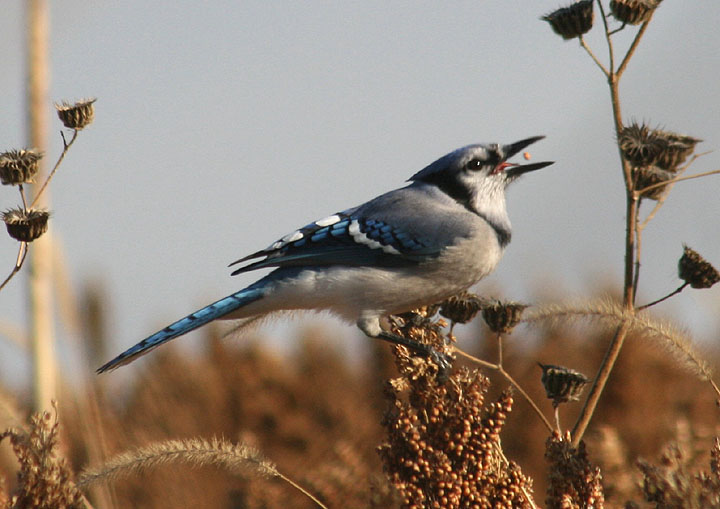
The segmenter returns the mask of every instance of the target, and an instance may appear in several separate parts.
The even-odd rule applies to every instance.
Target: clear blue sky
[[[157,1],[93,2],[67,0],[53,3],[51,19],[51,101],[97,96],[95,123],[82,133],[52,184],[52,227],[65,252],[74,286],[100,278],[110,292],[112,340],[117,353],[176,318],[250,283],[258,274],[231,278],[227,264],[312,220],[359,203],[379,193],[402,185],[411,174],[450,150],[472,142],[509,142],[543,133],[548,139],[532,147],[533,160],[556,160],[558,164],[520,180],[509,190],[509,209],[514,228],[513,241],[497,272],[477,289],[517,300],[543,301],[549,298],[580,296],[619,288],[622,272],[624,199],[606,86],[599,71],[575,41],[562,41],[539,17],[562,5],[553,1],[380,2]],[[720,168],[720,34],[720,3],[715,0],[666,1],[660,7],[622,83],[623,115],[705,139],[699,149],[716,151],[696,162],[695,172]],[[676,266],[684,241],[720,266],[720,176],[679,184],[647,233],[639,302],[658,297],[677,287]],[[18,0],[5,0],[0,32],[3,71],[0,75],[0,150],[25,146],[23,3]],[[720,287],[707,291],[688,291],[658,308],[704,337],[717,339]],[[21,276],[0,294],[0,321],[24,327],[25,282]],[[9,271],[15,259],[17,244],[0,234],[0,265]],[[15,346],[0,345],[0,371],[7,373],[9,358],[18,366]],[[594,30],[587,39],[603,61],[608,55],[599,31]],[[62,147],[55,116],[48,159],[54,160]],[[17,204],[15,189],[0,189],[3,209]],[[615,38],[617,48],[626,47],[635,28]],[[360,335],[348,327],[347,338]]]

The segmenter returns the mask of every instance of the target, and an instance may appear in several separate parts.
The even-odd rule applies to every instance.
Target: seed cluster
[[[670,181],[679,170],[681,166],[694,151],[696,146],[701,140],[692,137],[658,129],[651,128],[646,124],[639,124],[634,122],[621,130],[618,138],[619,146],[624,158],[632,165],[636,189],[641,190],[655,184]],[[660,199],[667,191],[667,186],[658,186],[641,193],[641,197],[656,200]]]
[[[383,423],[388,433],[388,440],[378,450],[391,483],[401,496],[402,508],[516,507],[527,507],[531,489],[531,480],[524,476],[517,465],[504,459],[500,442],[500,434],[514,401],[510,393],[503,393],[496,402],[484,404],[490,381],[478,371],[462,368],[451,375],[445,383],[439,382],[428,361],[407,355],[404,348],[398,346],[395,359],[402,376],[386,385],[386,396],[390,404]],[[439,340],[439,328],[424,326],[425,341],[432,344]],[[416,338],[422,333],[414,326],[410,336]]]
[[[594,18],[593,4],[594,0],[582,0],[569,6],[558,9],[543,17],[542,19],[548,22],[553,30],[564,39],[569,40],[580,36],[590,31],[592,27]]]
[[[452,321],[450,322],[464,324],[473,319],[482,309],[485,303],[483,299],[476,295],[468,292],[463,292],[446,300],[441,303],[439,311],[440,315]]]
[[[620,22],[635,25],[641,24],[650,19],[655,9],[658,7],[662,0],[611,0],[610,5],[610,10],[613,16]]]
[[[26,242],[31,242],[39,237],[47,231],[48,227],[49,211],[42,209],[35,209],[33,208],[25,210],[20,208],[6,210],[2,215],[2,219],[5,223],[9,235],[16,240]]]
[[[578,400],[585,386],[589,381],[587,377],[578,371],[561,366],[549,365],[538,363],[542,370],[542,374],[541,381],[546,392],[547,397],[553,401],[553,406],[557,407],[559,404]]]
[[[92,98],[78,101],[74,103],[65,102],[55,105],[58,116],[65,127],[77,130],[81,130],[94,121],[94,102],[98,99]]]
[[[678,273],[679,277],[693,288],[698,289],[704,289],[709,288],[720,281],[720,273],[698,253],[684,244],[684,252],[678,263]]]
[[[580,442],[579,448],[574,448],[571,444],[571,437],[569,431],[563,437],[556,431],[546,442],[546,448],[545,457],[549,464],[549,474],[546,503],[548,508],[601,508],[604,504],[604,491],[601,483],[602,476],[598,467],[592,465],[588,458],[584,442]]]
[[[641,485],[646,502],[654,503],[655,507],[664,508],[682,507],[687,508],[711,508],[720,507],[720,440],[716,438],[711,452],[710,465],[710,471],[693,472],[692,458],[676,444],[669,446],[662,454],[658,466],[645,460],[637,460],[637,466],[642,471],[644,478]]]
[[[33,150],[22,149],[8,151],[0,154],[0,182],[4,185],[17,185],[32,182],[38,170],[39,165],[38,163],[42,156],[40,152]]]
[[[483,318],[488,326],[493,332],[506,334],[511,332],[514,328],[521,320],[523,311],[528,307],[527,305],[511,301],[503,302],[497,301],[484,306],[482,312]]]
[[[17,486],[8,507],[29,507],[41,509],[67,508],[69,509],[85,507],[82,496],[71,479],[71,473],[65,461],[56,456],[58,425],[57,420],[53,421],[48,412],[32,415],[29,431],[8,430],[0,435],[0,441],[8,436],[20,466],[17,476]]]

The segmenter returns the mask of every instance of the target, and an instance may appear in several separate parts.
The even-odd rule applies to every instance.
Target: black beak
[[[509,180],[513,180],[523,174],[528,172],[537,170],[555,163],[551,161],[552,162],[541,162],[522,165],[515,165],[508,167],[505,171]],[[545,138],[545,136],[536,136],[503,146],[503,151],[505,155],[505,161],[526,147],[536,142]]]

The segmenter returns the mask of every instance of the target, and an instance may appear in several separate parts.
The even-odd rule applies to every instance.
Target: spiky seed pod
[[[641,190],[652,185],[669,181],[674,177],[673,173],[659,168],[655,166],[634,168],[635,176],[635,189]],[[667,193],[667,186],[658,186],[641,193],[640,196],[647,199],[658,200]]]
[[[590,381],[582,373],[565,367],[538,363],[543,371],[541,381],[546,391],[547,397],[553,400],[553,406],[557,406],[562,403],[579,399],[584,387]]]
[[[588,32],[592,27],[594,17],[593,4],[593,0],[582,0],[569,6],[558,9],[549,14],[545,15],[542,19],[548,22],[553,30],[555,32],[566,40],[572,39],[580,36]]]
[[[41,153],[32,149],[21,149],[8,151],[0,154],[0,180],[3,185],[16,185],[31,182],[38,171],[39,161],[42,157]]]
[[[720,281],[720,274],[714,267],[695,251],[686,245],[683,245],[684,252],[678,263],[678,271],[679,277],[693,288],[700,289],[709,288]]]
[[[619,146],[625,159],[636,167],[643,167],[656,166],[664,170],[675,172],[678,168],[694,150],[696,145],[702,140],[672,132],[650,128],[646,123],[640,124],[634,122],[621,130],[618,139]]]
[[[58,116],[63,123],[65,127],[77,130],[81,130],[91,123],[94,118],[94,108],[93,103],[98,99],[94,98],[79,100],[72,104],[64,101],[60,104],[54,104],[57,110]]]
[[[665,170],[676,172],[681,164],[683,164],[687,158],[694,151],[696,144],[703,140],[670,132],[662,132],[665,142],[665,148],[659,155],[655,163],[659,167]]]
[[[482,315],[489,328],[494,332],[499,333],[509,333],[519,322],[522,316],[523,311],[529,306],[515,302],[498,302],[500,301],[484,305],[482,311]]]
[[[47,231],[48,225],[49,211],[40,209],[29,209],[26,211],[19,208],[6,210],[2,215],[2,218],[5,223],[9,235],[18,241],[31,242],[39,237]]]
[[[649,20],[654,11],[662,0],[612,0],[610,3],[610,9],[613,16],[620,22],[633,25],[637,25]]]
[[[618,139],[619,146],[625,159],[634,166],[638,167],[653,166],[665,148],[666,142],[657,130],[651,129],[645,124],[640,124],[634,122],[627,126],[623,127],[619,134]]]
[[[484,303],[483,299],[474,294],[467,292],[463,292],[446,300],[441,303],[439,314],[455,323],[459,323],[463,324],[472,320],[483,307]]]

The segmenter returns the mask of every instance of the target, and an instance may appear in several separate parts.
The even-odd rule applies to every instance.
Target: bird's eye
[[[483,167],[484,164],[482,160],[477,159],[473,159],[466,163],[465,167],[467,170],[474,171],[478,170]]]

